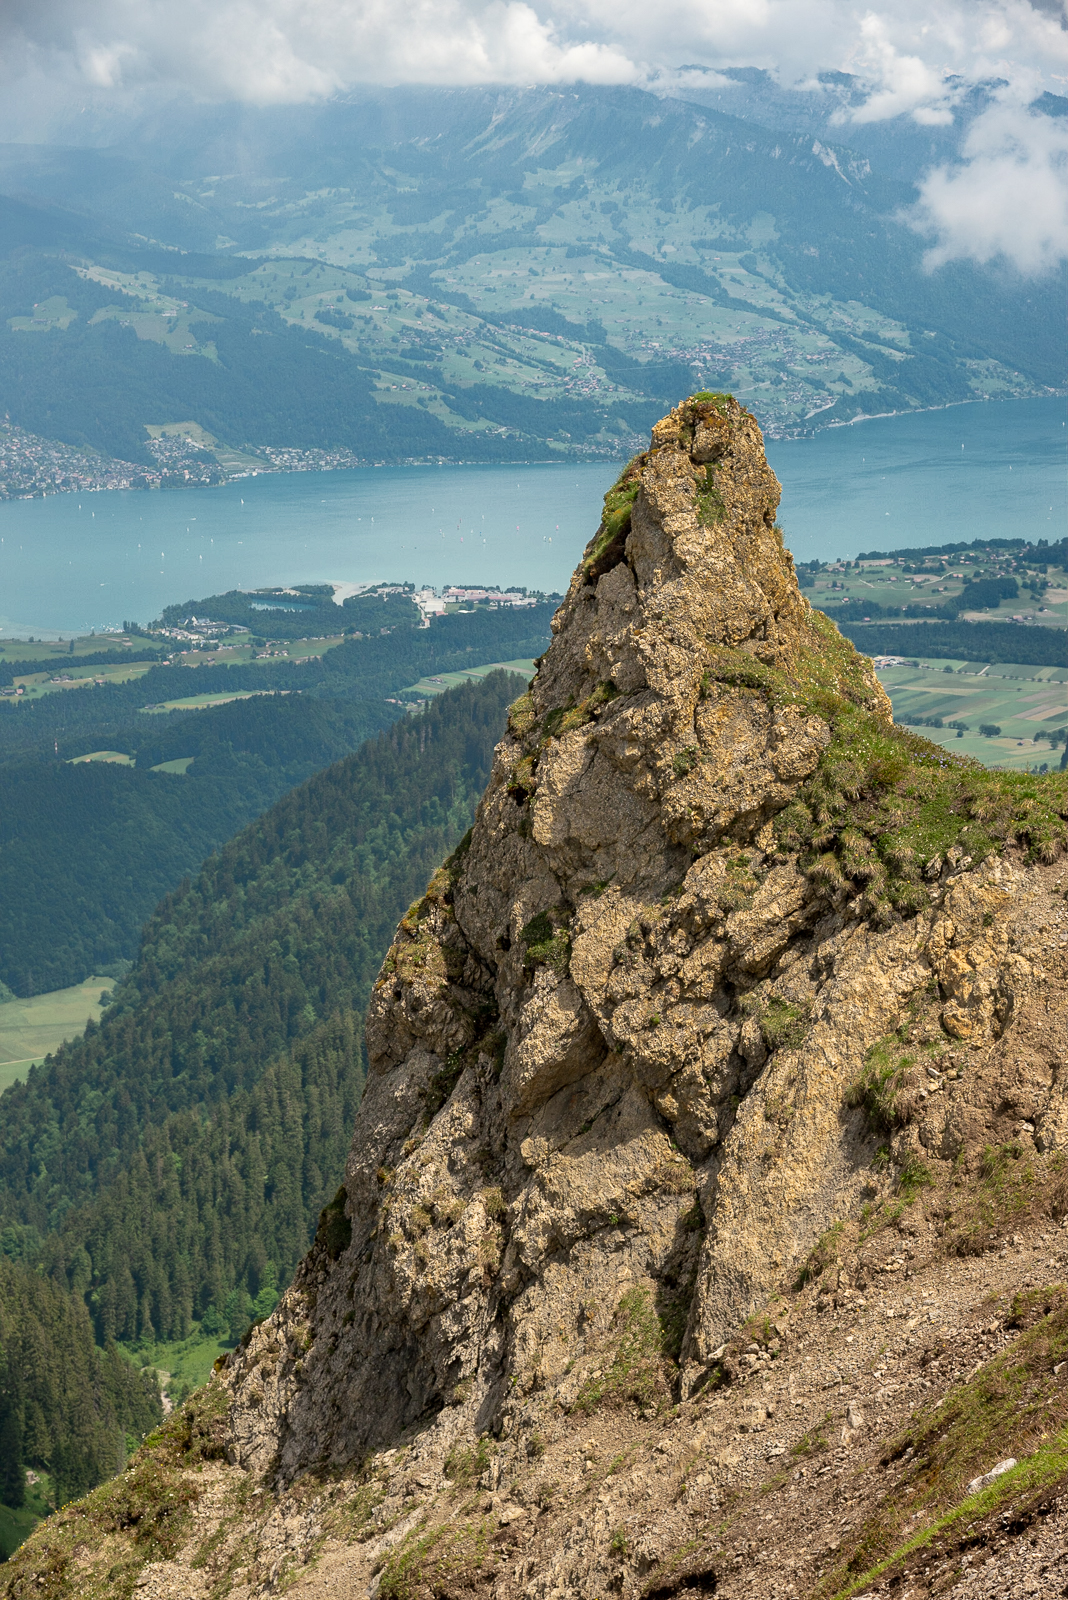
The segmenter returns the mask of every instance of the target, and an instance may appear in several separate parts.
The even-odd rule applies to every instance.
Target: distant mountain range
[[[628,452],[666,402],[701,386],[737,392],[773,434],[801,431],[863,414],[1046,391],[1064,383],[1065,336],[1054,289],[965,263],[924,271],[924,241],[903,219],[923,170],[954,155],[967,122],[987,101],[975,90],[953,128],[922,128],[905,118],[868,126],[836,122],[858,90],[841,74],[809,94],[786,93],[755,69],[704,85],[696,72],[683,100],[627,88],[370,90],[315,106],[264,109],[171,103],[123,124],[71,132],[69,145],[0,146],[0,393],[9,421],[37,436],[167,471],[178,478],[213,455],[224,472],[369,461],[534,459]],[[1034,110],[1060,117],[1068,103],[1046,95]]]

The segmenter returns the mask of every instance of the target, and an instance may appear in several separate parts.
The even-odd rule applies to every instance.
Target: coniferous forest
[[[188,666],[155,664],[140,677],[46,696],[23,704],[0,702],[0,980],[20,997],[65,987],[135,956],[139,930],[159,900],[209,854],[292,788],[404,714],[404,689],[423,675],[536,656],[548,643],[551,604],[449,615],[422,629],[410,600],[400,594],[374,611],[389,618],[392,631],[353,637],[304,663],[279,659],[247,665]],[[146,708],[191,694],[253,692],[254,697],[198,710],[144,714]],[[134,766],[68,763],[99,749],[127,755]],[[150,769],[179,758],[194,758],[183,776]],[[367,623],[361,611],[350,607],[343,620]],[[0,684],[13,668],[0,660]],[[38,663],[19,662],[20,673]]]
[[[94,1343],[92,1325],[83,1300],[58,1283],[0,1254],[0,1503],[16,1511],[26,1500],[26,1467],[48,1475],[54,1504],[62,1504],[123,1467],[129,1448],[162,1418],[162,1409],[155,1377],[139,1372],[110,1345],[101,1351]],[[0,1528],[0,1560],[8,1555]]]
[[[36,1267],[46,1281],[82,1299],[98,1342],[183,1338],[196,1317],[208,1329],[238,1336],[254,1313],[267,1309],[308,1244],[319,1212],[339,1183],[363,1080],[362,1020],[369,993],[399,917],[471,823],[509,702],[523,687],[515,675],[496,673],[443,695],[291,792],[212,857],[159,906],[145,928],[137,964],[115,991],[104,1018],[6,1092],[0,1134],[0,1252]]]
[[[265,696],[169,718],[143,718],[130,751],[134,768],[106,763],[24,762],[0,770],[0,979],[17,995],[39,994],[78,982],[135,956],[140,928],[159,900],[216,848],[293,787],[392,722],[398,710],[381,703],[343,703]],[[158,762],[194,757],[186,774],[151,770]]]

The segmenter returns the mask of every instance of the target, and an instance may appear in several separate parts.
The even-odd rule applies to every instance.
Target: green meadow
[[[166,1408],[181,1404],[186,1395],[206,1383],[217,1359],[233,1350],[233,1343],[202,1332],[199,1324],[194,1323],[191,1333],[183,1340],[167,1342],[140,1341],[136,1346],[120,1344],[119,1349],[136,1366],[153,1369],[158,1377]]]
[[[256,693],[270,693],[271,691],[236,691],[232,693],[222,692],[188,696],[141,708],[146,714],[165,712],[175,710],[189,710],[202,709],[212,706],[222,705],[232,701],[252,698]]]
[[[49,671],[16,676],[14,680],[16,688],[22,688],[22,699],[35,699],[47,694],[69,690],[89,687],[96,683],[123,683],[142,677],[150,670],[152,663],[144,662],[116,663],[78,667],[76,658],[67,656],[65,664],[62,659]],[[7,653],[6,657],[15,668],[17,664]]]
[[[34,1474],[34,1481],[27,1484],[26,1496],[23,1506],[16,1510],[0,1504],[0,1562],[7,1561],[29,1536],[37,1524],[50,1514],[52,1489],[47,1474]]]
[[[30,1066],[52,1052],[63,1042],[81,1035],[88,1019],[99,1020],[102,1010],[99,999],[112,988],[114,980],[110,978],[90,978],[77,985],[24,999],[12,999],[0,1004],[0,1090],[25,1077]]]
[[[465,682],[483,678],[492,672],[502,670],[518,674],[528,679],[534,675],[535,663],[533,659],[526,658],[504,662],[498,662],[469,669],[423,677],[404,692],[421,694],[429,696],[435,695]]]

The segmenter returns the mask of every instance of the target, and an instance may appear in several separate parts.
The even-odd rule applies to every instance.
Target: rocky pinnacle
[[[870,666],[802,596],[775,517],[780,495],[755,419],[728,396],[697,396],[670,412],[606,497],[604,519],[577,567],[529,692],[514,704],[473,829],[402,921],[375,988],[366,1028],[370,1068],[342,1188],[282,1305],[229,1362],[231,1459],[285,1482],[312,1465],[341,1467],[432,1427],[443,1437],[514,1434],[538,1407],[574,1408],[604,1377],[600,1354],[622,1304],[654,1313],[683,1400],[709,1381],[727,1341],[770,1294],[793,1282],[823,1231],[863,1203],[880,1134],[852,1093],[870,1049],[897,1024],[909,1000],[941,982],[957,1037],[990,1037],[1012,1001],[1012,953],[984,930],[1012,892],[1012,870],[995,855],[976,867],[962,849],[915,863],[905,847],[886,865],[875,824],[863,835],[848,820],[875,784],[895,782],[890,706]],[[858,778],[833,741],[876,749]],[[832,762],[842,814],[831,821]],[[887,1158],[905,1159],[905,1128]]]

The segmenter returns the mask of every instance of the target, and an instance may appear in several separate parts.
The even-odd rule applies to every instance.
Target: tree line
[[[842,621],[839,629],[864,653],[956,659],[969,661],[999,663],[1009,662],[1040,667],[1068,667],[1068,634],[1066,630],[1046,627],[1029,627],[999,622],[963,622],[875,623],[867,624]]]

